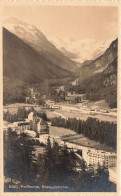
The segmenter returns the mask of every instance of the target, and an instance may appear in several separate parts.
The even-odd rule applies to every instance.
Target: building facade
[[[40,135],[45,134],[49,134],[49,127],[47,122],[41,119],[40,120],[37,124],[37,133]]]
[[[12,127],[13,131],[18,130],[25,130],[30,129],[30,123],[25,121],[21,121],[17,122],[14,122],[12,125]]]
[[[116,155],[117,154],[113,153],[102,151],[91,149],[93,150],[86,150],[88,151],[84,150],[82,154],[82,155],[88,166],[89,165],[95,165],[95,166],[99,165],[107,167],[107,168],[112,167],[116,167]]]
[[[18,129],[22,130],[26,130],[30,129],[30,123],[28,122],[22,122],[18,123]]]
[[[34,112],[31,112],[28,116],[28,120],[31,121],[32,120],[33,121],[34,116]]]

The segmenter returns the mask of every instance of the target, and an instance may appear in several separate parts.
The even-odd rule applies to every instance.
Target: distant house
[[[65,99],[66,102],[71,103],[81,103],[82,101],[82,97],[77,95],[69,95],[71,96],[66,96]]]
[[[60,86],[59,89],[63,91],[65,90],[65,86]]]
[[[59,90],[61,89],[57,88],[54,90],[58,93],[61,91]]]
[[[33,93],[34,91],[34,89],[32,88],[30,88],[30,92]]]
[[[55,109],[59,109],[61,107],[58,105],[54,105],[50,108]]]
[[[80,85],[79,84],[79,79],[74,80],[76,81],[71,82],[72,86]]]
[[[65,91],[65,86],[60,86],[55,89],[58,94],[60,91]]]
[[[26,99],[26,102],[27,104],[30,98],[28,97],[24,98]]]
[[[46,102],[46,106],[51,108],[55,103],[54,101],[48,100]]]
[[[30,122],[24,121],[20,121],[18,122],[14,122],[13,124],[13,128],[12,126],[13,130],[21,130],[30,129]]]
[[[31,121],[32,120],[33,121],[34,116],[34,112],[31,112],[28,116],[28,120]]]
[[[73,96],[66,96],[65,99],[66,102],[69,103],[75,103],[75,97]]]
[[[28,116],[28,121],[33,121],[35,118],[40,119],[35,112],[31,112]]]
[[[67,96],[72,96],[73,94],[73,92],[67,92]]]
[[[28,122],[22,122],[18,123],[18,129],[22,130],[29,129],[30,129],[30,123]]]
[[[64,102],[65,98],[65,92],[63,91],[62,90],[59,94],[60,100],[63,100]]]
[[[36,98],[36,94],[35,93],[31,93],[31,96],[34,100]]]
[[[49,128],[48,123],[41,118],[37,116],[37,114],[33,112],[32,112],[28,115],[28,119],[30,122],[30,129],[36,132],[37,134],[37,136],[44,134],[49,134]]]
[[[37,124],[37,133],[40,135],[45,134],[49,134],[49,130],[48,123],[45,121],[41,119],[40,120]]]
[[[46,97],[46,95],[44,95],[41,97],[45,99]]]

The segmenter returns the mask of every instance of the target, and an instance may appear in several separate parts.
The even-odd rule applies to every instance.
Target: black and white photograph
[[[18,5],[10,6],[3,6],[2,27],[3,69],[3,154],[4,192],[79,192],[117,192],[118,175],[117,166],[117,108],[118,76],[118,6],[44,6],[40,5],[36,6],[25,5],[17,6]]]

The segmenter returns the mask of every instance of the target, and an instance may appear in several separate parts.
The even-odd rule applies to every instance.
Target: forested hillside
[[[113,108],[117,107],[117,57],[106,69],[106,70],[101,73],[97,74],[96,75],[89,78],[84,81],[83,82],[80,87],[80,89],[83,89],[83,92],[86,93],[86,98],[90,100],[91,101],[95,101],[105,99],[106,103],[110,104],[109,105],[109,107]]]
[[[27,95],[27,86],[21,81],[9,78],[8,77],[4,77],[3,80],[3,104],[11,103],[20,102],[25,102],[25,98]]]
[[[83,81],[78,84],[80,85],[74,86],[70,84],[66,85],[66,91],[74,92],[78,94],[79,93],[85,94],[86,99],[90,100],[91,101],[105,100],[106,104],[107,102],[110,108],[116,108],[117,106],[117,56],[111,64],[109,64],[109,65],[103,72],[95,74],[95,75],[88,78]]]

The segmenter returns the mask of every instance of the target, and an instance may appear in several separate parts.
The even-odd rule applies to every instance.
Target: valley
[[[79,106],[78,107],[78,108],[74,106],[75,107],[71,106],[71,108],[68,106],[66,106],[60,105],[61,108],[56,110],[57,111],[49,111],[48,109],[47,114],[50,117],[61,116],[61,117],[66,119],[69,118],[74,118],[76,117],[78,119],[85,120],[89,117],[96,118],[100,120],[101,121],[106,121],[113,122],[117,123],[117,112],[113,112],[113,110],[107,113],[106,114],[106,110],[105,112],[97,111],[93,110],[95,111],[90,111],[90,110],[88,107],[86,110],[84,106],[84,108]]]
[[[11,104],[4,106],[3,111],[5,111],[5,113],[8,109],[11,114],[17,113],[16,112],[19,107],[31,108],[32,106],[36,111],[40,112],[41,111],[46,112],[48,118],[57,117],[61,116],[61,117],[66,119],[70,118],[74,118],[76,117],[78,119],[85,120],[89,117],[96,118],[100,120],[101,121],[107,121],[117,123],[117,109],[111,109],[107,106],[105,107],[106,104],[105,103],[103,99],[102,101],[94,102],[88,102],[84,104],[76,104],[58,103],[53,103],[54,106],[58,106],[57,107],[55,110],[53,107],[48,108],[35,104],[19,103]]]
[[[66,6],[43,6],[38,6],[20,6],[16,7],[15,14],[12,7],[7,10],[6,5],[4,9],[5,16],[2,21],[3,65],[3,146],[4,170],[3,175],[5,192],[84,192],[116,192],[117,188],[117,173],[118,147],[117,143],[118,139],[118,109],[117,105],[118,61],[118,34],[116,28],[118,23],[116,18],[118,13],[115,9],[101,6],[93,8],[93,6]]]
[[[29,87],[31,86],[42,96],[45,94],[50,96],[50,99],[60,102],[62,98],[68,93],[74,94],[78,94],[82,93],[85,94],[87,100],[94,101],[104,100],[108,104],[110,108],[117,108],[117,53],[118,41],[117,39],[113,41],[103,54],[94,60],[90,60],[83,62],[83,65],[80,65],[73,61],[68,58],[46,39],[46,37],[40,32],[39,37],[36,38],[36,43],[34,47],[31,45],[33,42],[33,38],[30,45],[26,37],[26,42],[23,38],[17,31],[15,35],[7,30],[8,29],[3,28],[3,63],[4,67],[3,72],[5,80],[4,85],[4,96],[7,99],[11,98],[11,102],[14,96],[8,93],[13,92],[14,95],[14,89],[10,86],[11,80],[16,84],[15,89],[16,89],[15,93],[23,97],[17,97],[15,101],[19,100],[23,102],[27,93],[25,92],[20,95],[21,88],[19,92],[18,84],[22,80],[23,89],[25,85]],[[45,49],[37,51],[35,47],[37,47],[38,39],[41,39],[42,45],[45,44]],[[65,86],[65,89],[61,93],[61,85]],[[24,24],[23,29],[28,32],[28,31]],[[74,80],[78,80],[78,84],[74,84]],[[57,88],[60,89],[57,93]],[[43,90],[46,92],[41,92]]]

